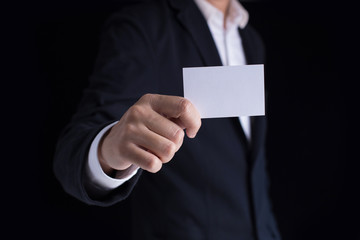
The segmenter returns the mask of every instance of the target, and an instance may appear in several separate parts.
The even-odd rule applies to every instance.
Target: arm
[[[53,165],[55,174],[66,192],[87,204],[106,206],[111,205],[127,197],[141,173],[141,168],[134,177],[106,196],[106,199],[93,199],[86,190],[84,182],[87,159],[91,144],[97,135],[102,129],[120,119],[125,112],[146,92],[157,92],[157,80],[153,65],[154,62],[152,48],[139,21],[128,13],[122,13],[111,17],[104,27],[101,44],[93,73],[89,79],[89,86],[85,89],[77,111],[72,118],[70,122],[63,130],[58,140]],[[142,86],[141,90],[138,86]]]
[[[189,109],[193,109],[190,103],[182,98],[156,95],[144,95],[148,92],[158,92],[157,73],[154,66],[156,60],[152,51],[153,48],[144,28],[132,15],[123,14],[113,18],[106,29],[93,75],[90,79],[90,85],[85,91],[77,112],[61,134],[57,146],[54,163],[54,170],[56,175],[66,192],[86,203],[102,206],[108,206],[124,199],[128,196],[141,174],[142,168],[131,179],[112,191],[103,198],[95,199],[87,192],[84,182],[87,159],[91,144],[97,135],[103,128],[116,121],[120,120],[104,138],[99,147],[99,157],[101,165],[106,173],[111,174],[112,171],[125,169],[133,163],[151,172],[156,172],[161,168],[161,164],[170,160],[174,152],[181,146],[183,134],[182,128],[186,127],[188,136],[194,136],[196,132],[196,127],[188,126]],[[176,130],[176,140],[168,139],[161,134],[168,134],[155,126],[140,120],[148,120],[154,115],[163,117],[160,122],[166,121],[171,125],[170,129]],[[143,135],[129,131],[131,129],[135,131],[140,129],[145,130],[149,127],[155,128]],[[159,141],[167,143],[159,145],[145,139],[160,139],[159,135],[165,139]],[[167,104],[170,98],[177,101],[169,101],[175,104],[180,101],[179,108],[174,108],[174,104]],[[171,146],[163,152],[158,147],[162,145]],[[185,111],[185,114],[181,112],[172,112],[173,108]]]
[[[95,195],[100,196],[120,186],[132,177],[136,172],[139,167],[148,171],[153,172],[159,171],[162,165],[171,160],[177,150],[181,147],[184,137],[184,133],[183,129],[186,129],[188,137],[194,138],[201,124],[200,115],[189,101],[181,97],[147,94],[131,107],[119,121],[104,128],[96,137],[92,143],[89,154],[89,160],[87,166],[87,174],[88,192],[94,192]]]
[[[119,122],[112,127],[109,134],[105,135],[102,142],[99,147],[99,160],[103,170],[109,175],[115,170],[123,171],[134,165],[153,173],[158,172],[161,168],[162,164],[169,162],[182,145],[185,128],[188,137],[194,138],[201,125],[200,115],[192,104],[186,99],[181,97],[160,95],[146,94],[126,112]]]

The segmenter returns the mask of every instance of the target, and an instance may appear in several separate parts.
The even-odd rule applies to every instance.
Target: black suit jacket
[[[265,117],[252,117],[252,142],[250,147],[247,143],[243,131],[237,118],[204,119],[196,139],[185,139],[183,145],[171,162],[165,164],[159,173],[153,174],[141,170],[129,181],[102,198],[93,198],[84,185],[84,169],[90,144],[98,132],[105,126],[121,118],[124,112],[145,93],[154,93],[183,96],[182,67],[209,66],[218,66],[222,64],[205,19],[193,1],[187,0],[160,0],[129,4],[110,18],[104,30],[101,47],[94,71],[90,79],[90,86],[85,90],[78,111],[64,130],[58,142],[54,165],[56,175],[66,191],[87,204],[109,206],[126,199],[131,202],[131,217],[119,215],[132,221],[134,227],[132,235],[134,239],[197,239],[280,239],[273,215],[268,194],[268,183],[265,158]],[[240,31],[248,64],[264,63],[264,50],[260,37],[250,25]]]

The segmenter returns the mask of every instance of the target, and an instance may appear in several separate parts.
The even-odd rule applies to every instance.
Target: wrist
[[[106,161],[103,155],[103,144],[104,140],[108,134],[109,132],[108,130],[103,136],[100,141],[98,147],[98,157],[100,165],[104,173],[109,176],[112,177],[115,175],[116,170],[111,167],[110,166]]]

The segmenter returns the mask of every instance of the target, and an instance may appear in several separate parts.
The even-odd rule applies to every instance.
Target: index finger
[[[150,105],[153,110],[169,118],[173,118],[178,119],[182,124],[184,128],[185,126],[187,136],[191,138],[195,137],[201,125],[201,119],[199,113],[195,107],[189,100],[182,97],[164,95],[150,94],[146,95],[147,101]]]

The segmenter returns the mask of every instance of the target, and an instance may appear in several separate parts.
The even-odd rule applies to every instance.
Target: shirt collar
[[[228,20],[230,24],[234,24],[238,26],[243,29],[247,24],[249,19],[249,15],[246,9],[236,0],[230,0],[229,10],[227,22]],[[223,17],[223,13],[207,1],[205,0],[194,0],[203,14],[206,20],[209,22],[211,18],[217,15],[221,14],[222,18]]]

